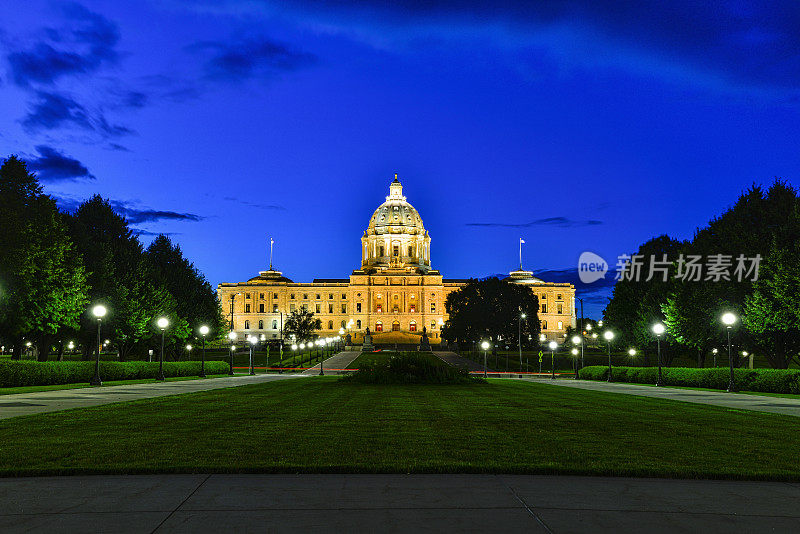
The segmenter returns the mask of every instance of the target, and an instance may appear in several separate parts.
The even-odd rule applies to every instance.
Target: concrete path
[[[646,533],[681,532],[727,533],[800,532],[800,483],[545,476],[461,475],[198,475],[150,475],[49,477],[0,479],[0,532],[42,532],[177,533],[188,532],[443,532]]]
[[[297,374],[259,374],[254,376],[249,375],[198,380],[191,380],[164,382],[154,382],[135,384],[46,391],[30,393],[12,394],[0,396],[0,419],[69,409],[95,406],[119,402],[210,390],[286,379],[301,376]]]
[[[330,372],[332,374],[340,374],[334,370],[342,369],[346,369],[349,364],[358,357],[362,353],[359,351],[342,351],[324,360],[324,368],[326,373]],[[320,365],[318,364],[301,373],[304,375],[319,375],[320,369]]]
[[[712,405],[729,408],[773,413],[800,417],[800,399],[767,396],[747,394],[684,389],[668,387],[658,388],[651,386],[620,383],[566,379],[553,380],[537,378],[536,382],[571,388],[618,393]]]
[[[477,363],[469,359],[465,358],[454,352],[442,351],[434,351],[434,354],[449,364],[458,367],[467,369],[469,371],[483,371],[484,369],[483,365]],[[487,367],[488,371],[492,369]]]

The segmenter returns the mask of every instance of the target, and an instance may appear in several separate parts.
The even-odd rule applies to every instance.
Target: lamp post
[[[717,358],[718,350],[717,348],[713,348],[712,350],[713,358],[713,364],[715,368],[717,365]]]
[[[293,359],[292,357],[293,363],[293,367],[295,364],[296,352],[298,347],[297,344],[292,344],[291,347],[292,353]]]
[[[162,333],[161,340],[161,347],[159,363],[159,374],[157,378],[158,381],[164,381],[165,377],[163,372],[164,350],[164,345],[165,331],[169,324],[168,318],[164,317],[158,318],[157,324]]]
[[[519,360],[519,369],[522,373],[522,358],[521,335],[521,326],[522,320],[526,318],[526,315],[523,311],[520,315],[518,323],[518,338]]]
[[[735,384],[732,354],[731,337],[731,329],[734,323],[736,323],[737,319],[736,315],[730,312],[727,312],[722,315],[722,321],[726,326],[728,346],[728,351],[730,375],[729,384],[727,390],[729,392],[737,392]]]
[[[102,384],[99,371],[99,363],[101,348],[101,326],[102,318],[107,314],[107,309],[102,305],[97,305],[92,308],[92,313],[97,319],[97,352],[95,366],[95,373],[89,384],[95,386],[101,386]]]
[[[656,386],[663,386],[662,377],[662,361],[660,345],[660,339],[661,335],[665,333],[666,327],[661,323],[657,323],[651,327],[657,339],[657,344],[658,374],[657,379]]]
[[[234,363],[235,341],[238,335],[233,331],[228,333],[228,337],[231,343],[230,354],[230,366],[229,375],[232,376],[234,375]]]
[[[612,374],[611,351],[611,342],[614,337],[614,333],[610,330],[606,330],[603,335],[607,342],[608,350],[608,364],[609,370],[607,382],[612,382]],[[600,324],[600,322],[597,323]]]
[[[487,378],[487,352],[490,346],[489,342],[485,340],[481,342],[481,348],[483,349],[484,353],[484,378]]]
[[[551,354],[551,379],[555,379],[554,355],[554,353],[558,345],[556,341],[550,341],[548,347],[550,348]]]
[[[205,343],[206,337],[209,332],[209,326],[203,325],[199,328],[199,332],[202,337],[202,350],[201,365],[201,369],[199,377],[203,378],[207,377],[204,371],[205,353]]]
[[[574,335],[571,340],[574,345],[580,345],[580,349],[581,359],[583,359],[583,348],[582,337],[578,335]],[[575,379],[578,379],[578,361],[576,357],[575,364]],[[572,350],[577,352],[577,347]]]
[[[320,362],[320,370],[319,375],[322,376],[324,375],[324,354],[325,353],[321,352]],[[325,341],[324,339],[320,339],[317,341],[321,351],[325,345]]]
[[[253,376],[255,373],[254,368],[253,353],[255,345],[258,343],[258,338],[252,334],[248,339],[249,345],[249,375]]]

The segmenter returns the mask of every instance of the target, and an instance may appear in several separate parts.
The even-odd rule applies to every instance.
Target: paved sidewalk
[[[0,419],[77,408],[95,406],[118,402],[195,392],[280,380],[301,376],[297,374],[260,374],[254,376],[250,375],[199,380],[189,380],[165,382],[152,382],[135,384],[46,391],[30,393],[12,394],[0,396]]]
[[[335,370],[346,369],[349,364],[358,357],[362,353],[359,351],[342,351],[324,360],[324,372],[328,373],[330,368],[330,374],[340,374]],[[320,365],[318,364],[301,373],[304,375],[319,375],[320,369]]]
[[[481,365],[454,352],[444,351],[434,351],[434,354],[452,366],[463,368],[469,371],[483,371],[484,367]],[[488,371],[492,369],[487,367]]]
[[[543,383],[558,386],[589,390],[619,393],[695,403],[706,404],[729,408],[773,413],[800,417],[800,399],[736,393],[696,390],[667,387],[658,388],[651,386],[621,383],[567,379],[550,380],[537,378],[528,380],[534,380],[538,383]]]
[[[5,533],[28,532],[108,532],[112,533],[223,532],[394,532],[441,531],[452,532],[633,533],[690,532],[719,533],[800,532],[800,485],[793,483],[514,475],[198,475],[153,475],[49,477],[0,479],[0,531]]]

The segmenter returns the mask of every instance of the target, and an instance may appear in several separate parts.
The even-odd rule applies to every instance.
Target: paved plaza
[[[0,479],[0,531],[5,533],[28,532],[105,532],[112,533],[227,532],[414,532],[420,531],[581,533],[670,532],[764,532],[800,532],[800,483],[514,475],[183,475],[74,476]]]

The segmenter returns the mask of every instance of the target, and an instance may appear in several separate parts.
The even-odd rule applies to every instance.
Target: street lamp
[[[518,338],[519,360],[519,369],[522,373],[522,358],[521,335],[521,326],[522,320],[526,318],[526,314],[524,312],[520,314],[518,324]]]
[[[717,348],[713,348],[712,350],[713,358],[713,362],[715,368],[717,365],[717,358],[718,350]]]
[[[653,325],[652,329],[657,339],[658,361],[658,374],[657,379],[656,386],[663,386],[662,377],[662,362],[660,344],[660,338],[664,333],[666,329],[662,323],[657,323]]]
[[[579,335],[574,335],[571,340],[574,345],[580,345],[581,362],[580,367],[584,366],[583,356],[584,358],[584,349],[582,341],[582,337]],[[578,361],[576,357],[575,370],[575,379],[578,379],[578,372],[579,368]],[[577,351],[577,348],[572,350]]]
[[[228,337],[231,343],[230,358],[230,366],[229,375],[232,376],[234,375],[234,363],[235,341],[237,337],[236,332],[232,331],[228,333]]]
[[[92,310],[92,314],[97,318],[97,353],[96,358],[95,373],[89,384],[95,386],[101,386],[102,384],[99,371],[99,363],[101,348],[101,326],[102,318],[106,315],[107,311],[106,307],[102,305],[95,305]]]
[[[320,370],[319,375],[322,376],[324,375],[324,351],[322,351],[322,350],[326,343],[326,339],[318,339],[317,342],[321,352],[320,363]]]
[[[249,348],[250,349],[249,354],[249,373],[251,376],[255,375],[254,369],[253,354],[254,346],[258,343],[258,339],[255,335],[248,336],[248,341],[250,345]]]
[[[201,366],[201,370],[199,375],[202,379],[206,377],[204,370],[205,354],[205,343],[206,337],[209,332],[209,326],[203,325],[199,328],[199,332],[202,337],[202,351]]]
[[[159,374],[156,380],[164,381],[165,377],[163,372],[164,350],[164,345],[165,331],[169,324],[167,317],[162,317],[157,320],[157,325],[161,331],[162,335],[161,338],[161,347],[159,365]]]
[[[554,353],[558,345],[556,341],[550,341],[548,345],[550,349],[551,353],[551,379],[555,379],[554,357]]]
[[[612,376],[611,353],[611,342],[614,338],[614,334],[611,330],[607,330],[603,333],[603,337],[606,339],[608,348],[608,362],[609,370],[607,382],[612,382]]]
[[[481,348],[483,349],[484,353],[484,378],[487,378],[487,352],[490,346],[489,342],[485,340],[481,342]]]
[[[730,392],[736,392],[736,388],[734,379],[734,375],[731,342],[731,329],[734,323],[736,323],[737,319],[736,315],[730,312],[727,312],[722,315],[721,320],[726,326],[728,345],[729,366],[730,372],[730,379],[727,391]]]

